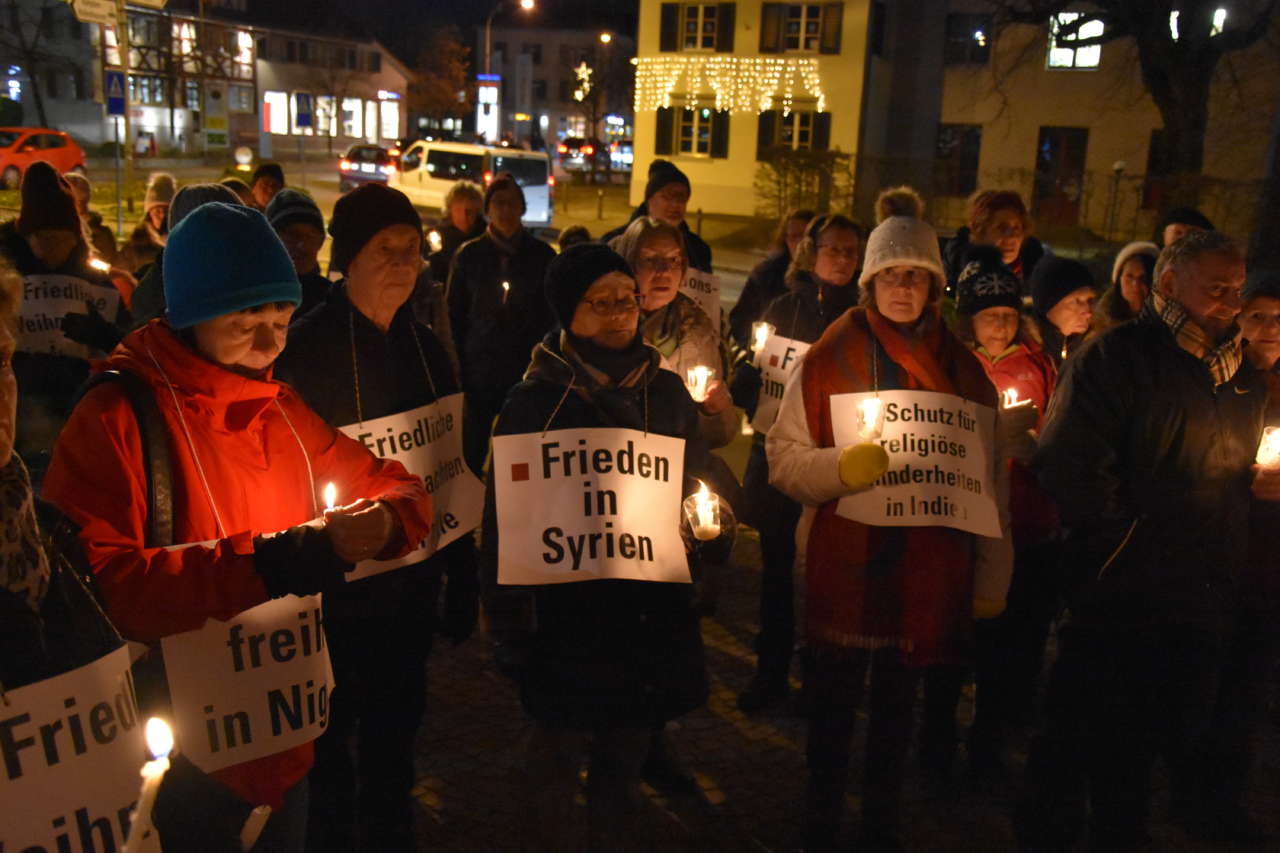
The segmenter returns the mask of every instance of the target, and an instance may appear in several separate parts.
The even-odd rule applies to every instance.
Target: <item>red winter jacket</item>
[[[1021,399],[1031,398],[1039,413],[1036,428],[1040,430],[1055,385],[1057,372],[1051,357],[1032,341],[1016,343],[1014,351],[993,361],[985,349],[977,348],[975,353],[991,381],[1001,393],[1013,388]],[[1015,547],[1040,544],[1052,538],[1059,528],[1057,512],[1052,500],[1040,487],[1033,472],[1025,464],[1010,459],[1010,515]]]
[[[130,334],[98,369],[116,368],[132,372],[151,385],[167,428],[172,463],[175,543],[203,543],[178,550],[143,547],[147,525],[148,489],[138,428],[132,409],[120,388],[110,383],[92,390],[76,407],[58,439],[42,493],[81,527],[81,536],[110,616],[126,638],[146,642],[199,628],[210,618],[225,620],[268,599],[264,583],[253,567],[253,536],[286,529],[321,515],[324,499],[315,491],[333,480],[343,504],[361,497],[384,500],[398,516],[404,535],[399,554],[424,538],[431,520],[430,499],[422,483],[397,462],[381,460],[322,421],[289,386],[270,380],[254,380],[226,370],[194,352],[160,319]],[[283,794],[305,775],[312,764],[312,745],[307,745],[231,767],[212,774],[250,802],[280,808]]]

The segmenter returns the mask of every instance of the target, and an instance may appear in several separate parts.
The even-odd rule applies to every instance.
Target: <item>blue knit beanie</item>
[[[250,208],[215,202],[202,205],[185,217],[170,233],[163,254],[163,273],[168,319],[173,328],[182,329],[228,314],[271,303],[288,302],[297,305],[301,302],[301,287],[292,263],[283,245],[261,212]]]

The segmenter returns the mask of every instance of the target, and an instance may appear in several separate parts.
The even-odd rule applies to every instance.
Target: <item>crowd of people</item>
[[[1192,208],[1171,211],[1155,238],[1120,249],[1104,293],[1087,265],[1036,241],[1025,202],[1010,189],[975,193],[965,228],[941,240],[911,187],[882,192],[871,228],[842,213],[788,212],[731,312],[710,312],[681,285],[715,270],[711,249],[684,221],[692,183],[673,162],[655,160],[631,221],[596,241],[580,227],[561,234],[559,252],[523,225],[524,191],[513,175],[454,186],[432,231],[399,190],[368,183],[340,197],[329,220],[270,163],[250,180],[181,186],[162,173],[148,181],[143,218],[121,248],[89,207],[88,181],[35,163],[23,178],[20,216],[0,226],[0,486],[5,501],[0,628],[0,685],[10,690],[68,673],[132,640],[147,649],[132,666],[142,713],[173,713],[167,642],[283,598],[320,595],[333,690],[319,736],[207,770],[180,747],[149,818],[167,851],[412,851],[415,735],[426,711],[426,664],[436,637],[467,641],[482,612],[496,667],[513,681],[532,729],[524,750],[523,850],[576,850],[572,817],[584,762],[589,850],[655,850],[641,779],[674,796],[697,788],[667,725],[707,702],[708,680],[699,619],[714,609],[714,580],[728,565],[739,520],[760,533],[761,577],[755,674],[737,702],[747,714],[784,705],[798,676],[808,727],[802,848],[811,853],[839,849],[859,710],[867,715],[856,851],[903,850],[903,791],[913,742],[924,772],[948,777],[966,739],[967,771],[984,780],[1007,775],[1011,735],[1036,730],[1012,823],[1021,850],[1066,853],[1087,830],[1091,851],[1137,850],[1146,840],[1154,760],[1169,766],[1173,816],[1196,839],[1265,842],[1244,801],[1276,664],[1280,567],[1265,537],[1280,509],[1280,457],[1264,460],[1265,428],[1280,412],[1280,278],[1247,274],[1241,247]],[[530,582],[546,554],[511,552],[533,509],[502,496],[531,466],[497,464],[501,447],[561,430],[572,436],[666,437],[682,449],[669,508],[612,497],[620,521],[671,517],[662,541],[681,555],[677,577],[648,575],[590,553],[588,574]],[[938,509],[958,492],[918,489],[923,517],[866,499],[903,480],[969,484],[963,511]],[[753,436],[742,483],[714,452],[747,431]],[[455,426],[460,460],[412,461]],[[975,720],[962,739],[956,709],[969,678],[976,684]],[[901,446],[911,442],[956,455],[957,475]],[[716,507],[714,528],[687,507],[699,499]],[[264,805],[270,816],[245,842],[246,819]],[[445,488],[464,466],[476,490]],[[1039,684],[1052,632],[1057,650],[1045,685]]]

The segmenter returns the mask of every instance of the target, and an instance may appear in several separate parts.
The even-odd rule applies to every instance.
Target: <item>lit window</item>
[[[1210,34],[1211,37],[1219,35],[1223,32],[1228,11],[1224,8],[1217,8],[1214,13]],[[1180,36],[1178,23],[1180,14],[1177,10],[1170,13],[1170,30],[1172,39],[1177,41]]]
[[[288,93],[280,91],[266,91],[263,96],[263,126],[266,131],[273,134],[287,135],[289,131],[289,98]]]
[[[718,4],[694,4],[683,6],[681,11],[682,19],[682,46],[684,50],[715,50],[716,43]]]
[[[397,138],[399,131],[399,102],[392,100],[380,101],[381,134],[383,138],[393,140]]]
[[[1066,37],[1059,44],[1058,33],[1065,26],[1074,22],[1081,17],[1081,13],[1071,12],[1063,12],[1055,15],[1050,24],[1048,67],[1052,69],[1088,69],[1097,68],[1100,62],[1101,46],[1071,47],[1072,42],[1093,39],[1103,35],[1104,26],[1101,20],[1089,20],[1080,25],[1071,35]]]
[[[788,51],[796,51],[817,52],[821,43],[822,15],[822,7],[817,4],[803,4],[801,5],[787,5],[784,26],[784,49]]]
[[[341,110],[341,135],[354,138],[362,137],[363,117],[363,101],[359,98],[346,97],[342,99]]]

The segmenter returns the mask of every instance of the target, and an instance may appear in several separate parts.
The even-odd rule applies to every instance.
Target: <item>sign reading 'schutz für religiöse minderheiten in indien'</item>
[[[684,440],[630,429],[586,428],[500,436],[493,438],[493,465],[499,538],[498,582],[507,585],[541,585],[611,578],[689,583],[690,573],[680,533]]]
[[[837,515],[867,524],[881,526],[946,526],[993,538],[1001,535],[990,449],[993,445],[995,410],[951,394],[923,391],[884,391],[833,395],[830,399],[834,438],[838,447],[865,441],[860,432],[859,402],[878,396],[883,410],[883,431],[873,440],[885,449],[889,458],[888,471],[871,486],[839,499]]]

